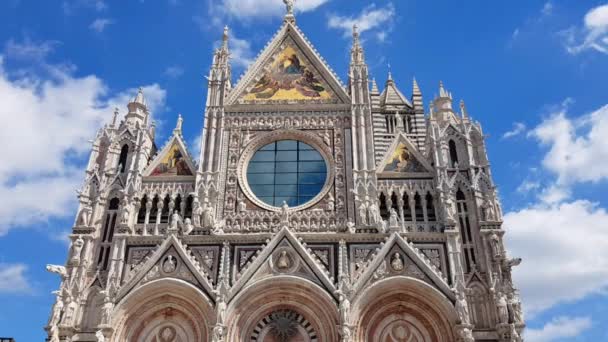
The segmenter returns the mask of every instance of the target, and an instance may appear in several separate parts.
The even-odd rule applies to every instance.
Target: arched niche
[[[355,336],[354,340],[370,342],[374,341],[393,342],[407,341],[412,342],[450,342],[455,341],[452,329],[456,321],[456,314],[452,303],[440,292],[426,283],[416,279],[400,276],[382,280],[374,284],[355,298],[354,309]]]
[[[201,290],[182,280],[170,278],[165,278],[150,282],[136,289],[121,300],[114,311],[112,325],[115,329],[115,333],[111,341],[118,342],[154,342],[159,341],[174,342],[209,341],[209,327],[215,323],[215,313],[210,300]]]
[[[308,280],[299,277],[289,276],[276,276],[258,281],[246,287],[229,303],[228,314],[226,321],[228,328],[226,341],[241,342],[254,340],[261,342],[271,342],[278,341],[270,332],[270,326],[277,316],[289,316],[293,324],[293,329],[297,330],[294,336],[294,341],[307,342],[311,341],[328,342],[339,340],[337,329],[339,322],[337,304],[334,299],[327,291]]]

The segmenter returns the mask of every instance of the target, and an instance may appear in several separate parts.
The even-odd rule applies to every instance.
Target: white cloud
[[[177,78],[181,76],[184,72],[183,68],[177,65],[173,65],[166,68],[163,74],[168,77],[171,78]]]
[[[506,244],[512,255],[523,258],[524,262],[514,272],[516,283],[520,286],[526,311],[534,315],[561,303],[574,302],[592,294],[601,293],[608,289],[608,254],[600,252],[608,249],[608,212],[597,203],[582,199],[572,199],[573,189],[581,182],[595,182],[608,178],[608,144],[603,139],[608,133],[608,105],[576,119],[569,119],[566,115],[568,104],[573,101],[568,99],[540,124],[527,134],[549,147],[542,161],[543,170],[535,170],[517,190],[522,192],[537,190],[537,201],[525,208],[507,213],[504,217],[504,226],[507,231]]]
[[[214,10],[239,18],[264,17],[284,16],[286,12],[285,5],[282,0],[222,0]],[[325,3],[330,0],[297,0],[295,3],[295,8],[296,12],[306,12],[314,10]]]
[[[608,3],[591,9],[587,12],[584,18],[584,24],[580,27],[572,27],[562,32],[565,46],[568,52],[572,54],[577,54],[587,50],[594,50],[603,53],[608,54]]]
[[[87,8],[92,9],[99,12],[107,9],[108,7],[107,3],[103,0],[64,0],[62,5],[64,13],[67,15],[73,14],[77,9],[82,8]]]
[[[526,130],[526,126],[524,123],[518,122],[514,122],[512,130],[509,131],[503,134],[503,139],[505,139],[517,136],[525,132]]]
[[[356,17],[350,16],[342,16],[334,14],[329,16],[328,25],[330,28],[334,28],[342,30],[345,37],[351,35],[353,27],[356,24],[360,33],[370,30],[379,29],[379,34],[375,34],[377,39],[378,37],[380,41],[385,41],[387,32],[391,29],[394,18],[396,14],[395,8],[392,3],[388,3],[385,7],[378,7],[374,4],[372,4],[367,7]]]
[[[237,38],[236,36],[232,36],[229,41],[230,56],[231,60],[233,66],[245,68],[249,66],[253,62],[254,57],[250,42],[246,40]]]
[[[111,95],[105,82],[94,75],[75,76],[71,70],[51,65],[45,65],[49,75],[42,75],[31,72],[9,72],[4,70],[1,55],[0,58],[0,120],[11,124],[0,125],[0,145],[11,147],[4,150],[6,161],[0,164],[0,197],[5,199],[0,207],[0,235],[6,234],[10,228],[42,222],[51,217],[65,217],[73,214],[76,197],[75,189],[79,187],[83,179],[82,160],[86,158],[91,146],[88,140],[93,138],[103,122],[110,120],[114,107],[125,108],[128,101],[137,92],[134,88]],[[143,88],[151,109],[160,108],[164,105],[165,92],[157,83]],[[39,194],[52,194],[52,197],[44,197]]]
[[[525,180],[518,186],[517,191],[518,192],[524,194],[531,192],[529,191],[538,190],[541,186],[541,185],[538,181]]]
[[[608,178],[608,140],[604,137],[608,136],[608,104],[591,113],[575,119],[567,118],[567,106],[563,106],[556,112],[552,114],[529,134],[538,139],[542,144],[549,146],[549,150],[543,160],[543,166],[557,175],[560,184],[569,184],[575,182],[596,182]]]
[[[588,317],[576,317],[572,318],[568,317],[558,317],[549,322],[540,329],[532,329],[528,328],[524,333],[525,340],[529,342],[548,342],[560,340],[566,338],[571,338],[579,336],[583,332],[592,326],[592,320]]]
[[[526,312],[533,315],[560,303],[576,301],[594,293],[599,293],[608,286],[608,254],[602,252],[608,249],[608,214],[605,209],[599,207],[595,204],[584,200],[577,200],[572,202],[546,205],[540,204],[517,211],[507,213],[504,217],[504,226],[507,231],[506,238],[506,245],[511,255],[523,258],[523,263],[514,270],[515,283],[520,287]]]
[[[0,293],[18,294],[21,293],[31,293],[32,289],[28,281],[25,276],[25,272],[27,271],[27,266],[23,264],[0,264]]]
[[[113,20],[108,18],[98,18],[92,22],[89,26],[90,29],[98,33],[102,33],[109,25],[113,24]]]
[[[4,52],[7,57],[19,60],[29,60],[38,61],[42,60],[55,49],[59,42],[55,41],[50,41],[34,42],[29,37],[25,37],[24,41],[18,42],[12,39],[8,40],[5,46]]]
[[[541,14],[545,16],[548,16],[552,14],[554,9],[554,4],[551,2],[553,1],[549,1],[545,3],[541,11]]]

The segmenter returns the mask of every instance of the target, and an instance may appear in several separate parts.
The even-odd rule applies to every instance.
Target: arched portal
[[[273,276],[256,282],[244,288],[238,296],[233,299],[229,306],[229,314],[227,320],[228,331],[226,341],[243,342],[255,341],[260,342],[332,342],[338,340],[337,325],[339,324],[337,306],[335,300],[327,291],[310,281],[299,277],[291,276]]]
[[[374,341],[391,342],[451,342],[455,340],[453,334],[452,328],[456,318],[456,314],[450,301],[438,291],[427,284],[416,279],[405,277],[393,277],[380,281],[373,285],[358,296],[355,303],[357,313],[355,341],[376,342]]]
[[[188,283],[177,279],[166,278],[151,282],[139,288],[124,298],[116,308],[112,321],[116,331],[111,341],[118,342],[175,342],[208,341],[208,327],[215,323],[215,315],[210,301],[199,289]]]

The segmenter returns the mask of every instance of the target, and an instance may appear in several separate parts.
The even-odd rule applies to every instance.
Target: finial
[[[420,95],[421,93],[419,86],[415,77],[413,79],[413,94],[416,95]]]
[[[181,114],[178,114],[178,117],[175,129],[174,128],[174,133],[181,135],[182,133],[183,119]]]
[[[117,118],[119,114],[119,110],[116,106],[114,109],[114,110],[112,122],[112,126],[116,126]]]
[[[392,81],[393,81],[391,69],[391,66],[389,62],[387,65],[388,69],[388,73],[387,82]]]
[[[229,29],[227,25],[224,26],[223,35],[223,42],[227,42],[229,37],[228,35]]]
[[[284,3],[286,7],[286,10],[285,21],[293,22],[295,21],[294,10],[294,6],[295,0],[283,0]]]
[[[144,88],[140,87],[138,88],[138,92],[136,96],[133,101],[134,102],[141,104],[145,106],[146,105],[145,100],[143,93],[143,89]]]
[[[353,37],[356,40],[358,40],[359,34],[358,30],[358,26],[359,25],[355,24],[354,23],[352,31]]]
[[[463,118],[467,118],[468,116],[468,115],[465,104],[464,100],[460,99],[462,100],[460,102],[461,114]]]

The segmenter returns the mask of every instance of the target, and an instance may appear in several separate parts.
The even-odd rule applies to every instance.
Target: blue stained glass
[[[247,179],[254,194],[262,201],[270,205],[280,207],[284,201],[290,206],[297,206],[312,200],[322,189],[327,177],[327,168],[324,160],[320,153],[308,144],[294,140],[280,140],[264,146],[255,153],[250,162],[247,171]]]

